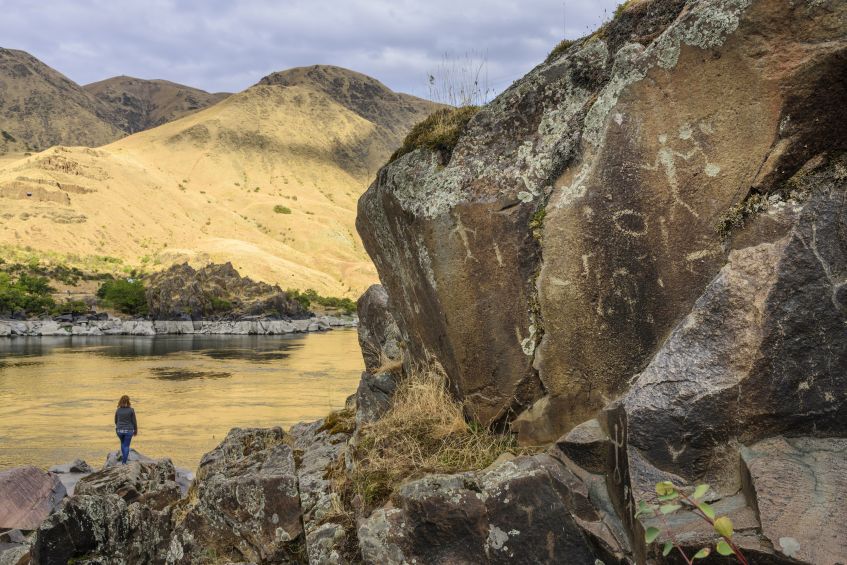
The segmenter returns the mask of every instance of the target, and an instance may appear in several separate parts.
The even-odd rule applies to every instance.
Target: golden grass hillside
[[[393,93],[372,79],[364,78],[380,86],[379,104],[389,107],[392,100],[403,107],[404,122],[396,126],[396,132],[362,116],[370,101],[357,97],[357,106],[347,105],[313,77],[296,75],[285,84],[260,84],[202,111],[99,148],[57,147],[17,160],[0,160],[0,245],[31,248],[34,252],[113,256],[148,269],[158,269],[186,259],[193,264],[230,261],[244,275],[290,288],[313,288],[322,294],[356,296],[377,279],[375,272],[354,228],[356,202],[379,167],[400,144],[406,131],[436,107],[432,103]],[[338,85],[339,75],[355,86],[362,75],[331,67],[333,84]]]

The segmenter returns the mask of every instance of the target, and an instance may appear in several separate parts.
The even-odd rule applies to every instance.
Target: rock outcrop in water
[[[252,280],[248,277],[242,277],[230,262],[223,264],[211,264],[197,270],[186,263],[175,265],[165,271],[152,275],[147,282],[147,299],[150,317],[154,320],[196,320],[222,318],[237,319],[246,316],[259,316],[271,319],[288,319],[309,317],[309,311],[278,286]]]

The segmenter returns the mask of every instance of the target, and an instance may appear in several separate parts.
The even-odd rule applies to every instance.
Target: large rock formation
[[[847,135],[836,125],[847,94],[845,79],[845,5],[834,1],[811,2],[728,0],[693,2],[658,0],[632,2],[613,22],[533,70],[474,116],[449,158],[423,149],[407,154],[386,167],[360,201],[358,227],[391,298],[392,311],[414,358],[437,357],[473,414],[485,422],[508,421],[531,406],[520,428],[527,442],[548,441],[594,414],[611,399],[626,391],[629,380],[649,364],[661,346],[721,270],[731,249],[780,240],[795,222],[783,216],[729,233],[727,229],[769,197],[788,201],[792,191],[789,181],[805,162],[823,154],[825,160],[847,147]]]
[[[655,548],[644,544],[644,528],[634,515],[635,502],[651,497],[657,481],[670,480],[681,485],[708,482],[714,507],[737,523],[739,547],[756,563],[839,563],[847,560],[839,521],[831,517],[844,488],[837,475],[847,462],[842,440],[847,434],[847,238],[847,132],[840,126],[847,97],[847,3],[833,0],[640,0],[630,2],[597,33],[565,46],[473,116],[452,151],[413,150],[383,168],[359,204],[358,228],[389,295],[389,308],[411,363],[439,361],[470,416],[492,426],[509,426],[526,445],[557,442],[556,453],[582,479],[604,476],[607,514],[620,518],[630,545],[611,552],[637,562],[663,559]],[[412,549],[429,535],[415,524],[441,524],[399,495],[363,530],[381,558],[438,559]],[[690,553],[715,540],[712,528],[685,514],[669,518],[669,527]],[[470,511],[442,535],[454,533],[478,522]],[[780,501],[799,511],[800,522],[785,518]]]

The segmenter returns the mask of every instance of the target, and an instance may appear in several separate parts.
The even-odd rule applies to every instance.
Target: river
[[[232,427],[288,427],[297,422],[317,419],[344,405],[345,400],[356,388],[363,366],[355,330],[336,330],[328,332],[277,336],[172,336],[140,337],[120,336],[79,338],[49,337],[0,339],[0,469],[30,464],[45,468],[81,457],[96,467],[101,466],[108,452],[118,448],[112,419],[118,398],[128,393],[138,416],[139,432],[131,447],[151,457],[170,457],[176,465],[194,470],[203,454],[215,447]]]

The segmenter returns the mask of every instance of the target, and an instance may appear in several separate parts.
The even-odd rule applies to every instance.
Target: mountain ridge
[[[162,79],[143,79],[126,75],[120,75],[81,86],[85,91],[93,95],[109,108],[109,122],[130,134],[149,129],[177,119],[187,114],[213,105],[229,96],[226,92],[210,93],[201,89]]]
[[[41,254],[56,250],[78,257],[107,255],[147,270],[158,270],[186,260],[194,266],[231,261],[241,273],[256,280],[280,284],[284,288],[312,288],[325,295],[354,297],[377,279],[375,271],[354,229],[356,202],[376,172],[401,141],[404,128],[426,117],[437,105],[394,92],[371,78],[366,82],[379,88],[374,105],[379,115],[406,114],[405,121],[393,131],[366,118],[343,103],[346,99],[325,85],[287,80],[282,84],[258,84],[206,108],[94,149],[60,146],[14,161],[0,162],[0,196],[4,201],[4,221],[0,228],[0,245],[29,247]],[[359,81],[365,76],[334,67],[333,85]]]

